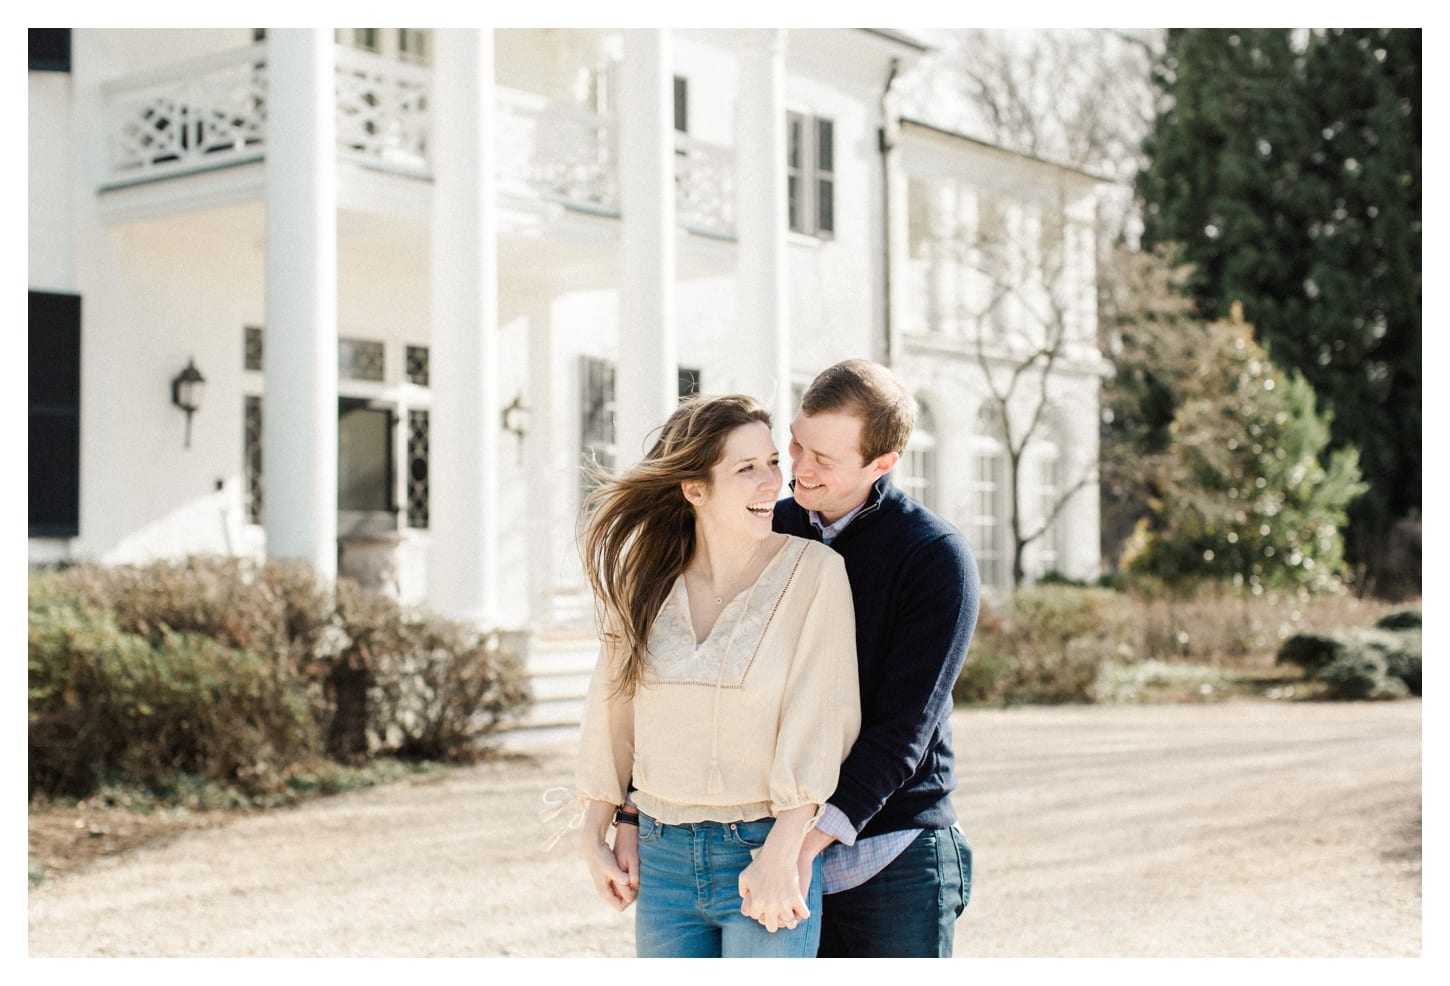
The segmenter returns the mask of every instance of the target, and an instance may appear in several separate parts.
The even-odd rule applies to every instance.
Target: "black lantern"
[[[195,366],[193,360],[189,358],[187,366],[171,381],[172,395],[172,403],[184,411],[187,419],[185,446],[189,449],[192,416],[200,408],[205,389],[205,378]]]

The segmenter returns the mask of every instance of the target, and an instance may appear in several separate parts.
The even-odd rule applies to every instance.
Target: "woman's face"
[[[752,539],[761,539],[771,534],[775,501],[779,498],[783,483],[778,454],[769,428],[763,422],[754,422],[735,428],[727,437],[722,458],[712,467],[710,484],[683,483],[684,490],[702,521],[724,532],[733,532]]]

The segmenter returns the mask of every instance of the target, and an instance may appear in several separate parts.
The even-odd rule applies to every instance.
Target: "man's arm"
[[[872,683],[863,682],[862,703],[874,709],[841,769],[840,782],[828,802],[844,814],[857,833],[917,771],[936,733],[952,711],[952,688],[959,675],[975,625],[979,601],[979,583],[975,561],[963,537],[946,534],[922,545],[902,565],[899,587],[891,596],[897,609],[889,635],[889,651],[882,662],[887,671]]]

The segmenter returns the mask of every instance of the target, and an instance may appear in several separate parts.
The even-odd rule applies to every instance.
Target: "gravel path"
[[[1002,957],[1419,956],[1421,951],[1421,706],[1418,700],[1372,704],[1227,704],[960,711],[954,721],[962,777],[957,806],[976,855],[973,899],[957,930],[957,955]],[[179,836],[42,885],[29,891],[30,956],[529,957],[628,956],[632,951],[632,912],[617,915],[595,899],[568,838],[550,854],[539,851],[546,832],[534,814],[544,788],[570,783],[573,748],[565,746],[453,773],[445,779],[358,792]]]

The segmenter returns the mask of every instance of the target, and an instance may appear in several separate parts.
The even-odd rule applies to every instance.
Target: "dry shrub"
[[[270,793],[301,765],[329,753],[335,761],[358,763],[379,755],[464,760],[531,699],[520,656],[496,634],[478,634],[423,612],[406,612],[392,602],[364,595],[348,580],[329,587],[304,566],[217,558],[193,558],[141,566],[73,566],[57,572],[32,572],[30,580],[30,723],[32,792],[77,794],[107,779],[158,786],[164,777],[188,772],[253,793]]]
[[[1369,627],[1383,618],[1400,624],[1412,620],[1390,603],[1357,598],[1346,593],[1257,593],[1213,584],[1174,590],[1140,580],[1121,590],[1053,584],[1024,587],[996,606],[984,603],[962,673],[953,692],[957,702],[1001,704],[1109,701],[1118,696],[1178,688],[1189,692],[1207,685],[1213,694],[1224,694],[1235,672],[1272,672],[1281,642],[1312,627],[1330,631]],[[1406,662],[1398,654],[1385,658],[1398,668]],[[1190,666],[1207,669],[1201,674],[1185,670]],[[1152,673],[1132,670],[1145,665]],[[1418,677],[1410,689],[1417,693]]]

